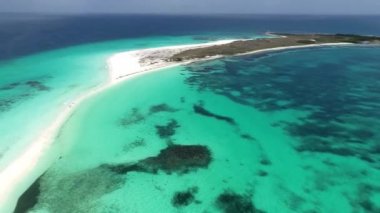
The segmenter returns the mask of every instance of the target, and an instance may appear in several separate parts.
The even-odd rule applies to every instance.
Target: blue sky
[[[232,13],[237,14],[241,13],[258,14],[266,13],[275,14],[380,14],[380,0],[259,0],[167,0],[0,0],[0,12],[33,12],[56,13],[168,13],[175,14],[204,13],[208,14],[213,13]]]

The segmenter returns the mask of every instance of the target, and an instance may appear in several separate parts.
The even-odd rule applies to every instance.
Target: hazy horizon
[[[0,0],[0,13],[22,13],[45,14],[139,14],[186,15],[243,15],[247,14],[268,15],[272,15],[276,14],[283,15],[380,15],[380,1],[374,0],[364,0],[360,2],[353,0],[323,0],[319,1],[291,0],[269,0],[261,2],[246,0],[237,0],[233,2],[226,0],[205,0],[202,2],[196,2],[188,0],[148,0],[144,1],[132,0],[125,2],[118,0],[110,0],[106,2],[98,0],[58,0],[54,1],[44,0],[36,0],[32,1],[22,0],[15,0],[8,2],[4,0]]]
[[[352,14],[346,13],[335,14],[323,13],[314,14],[298,13],[239,13],[210,13],[212,14],[206,13],[149,13],[121,13],[99,12],[88,12],[84,13],[66,12],[33,12],[11,11],[0,11],[0,15],[8,14],[19,15],[42,15],[55,16],[53,15],[60,16],[74,16],[97,15],[121,16],[135,15],[137,16],[142,15],[150,16],[148,15],[157,16],[209,16],[213,17],[222,16],[237,16],[241,17],[245,16],[249,17],[250,16],[305,16],[315,17],[322,16],[330,17],[337,16],[380,16],[380,13],[359,14],[351,13]]]

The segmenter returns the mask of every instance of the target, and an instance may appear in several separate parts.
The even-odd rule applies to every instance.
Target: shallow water
[[[63,129],[55,144],[62,149],[61,157],[39,180],[39,193],[26,194],[30,198],[38,196],[38,203],[33,207],[36,212],[153,212],[159,209],[163,212],[374,212],[380,211],[379,131],[380,125],[378,108],[380,103],[380,49],[368,47],[332,48],[299,50],[252,56],[232,57],[169,69],[140,76],[108,90],[85,102],[75,113]]]
[[[42,53],[6,61],[0,63],[0,127],[1,131],[0,140],[0,171],[34,140],[38,137],[39,133],[44,129],[57,117],[59,113],[80,95],[104,83],[108,80],[108,76],[106,64],[107,58],[116,53],[123,51],[146,48],[175,45],[200,43],[209,41],[205,36],[205,40],[200,40],[193,36],[178,36],[174,37],[166,36],[158,37],[147,37],[136,39],[128,39],[111,41],[71,47]]]

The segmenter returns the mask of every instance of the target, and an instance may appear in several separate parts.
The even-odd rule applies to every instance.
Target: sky
[[[374,14],[380,14],[380,0],[0,0],[0,12],[20,12],[43,13],[78,13],[82,14],[91,13],[134,13],[185,14],[258,14],[361,14],[365,15]]]

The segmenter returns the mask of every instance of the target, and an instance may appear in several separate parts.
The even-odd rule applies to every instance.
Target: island
[[[169,58],[169,61],[183,61],[221,55],[225,55],[223,56],[242,54],[261,50],[277,48],[295,47],[307,45],[332,44],[380,44],[380,37],[345,34],[301,34],[269,33],[275,37],[246,40],[240,40],[225,44],[187,50],[174,55]]]
[[[153,48],[124,52],[113,55],[108,61],[109,71],[109,75],[111,83],[115,83],[121,80],[125,80],[129,77],[144,73],[148,71],[155,71],[173,66],[182,65],[202,60],[209,60],[227,56],[247,54],[251,54],[292,49],[331,46],[354,45],[380,45],[380,37],[349,34],[300,34],[278,33],[267,33],[266,37],[253,39],[235,40],[223,40],[201,44],[187,45],[181,45],[165,47]]]

